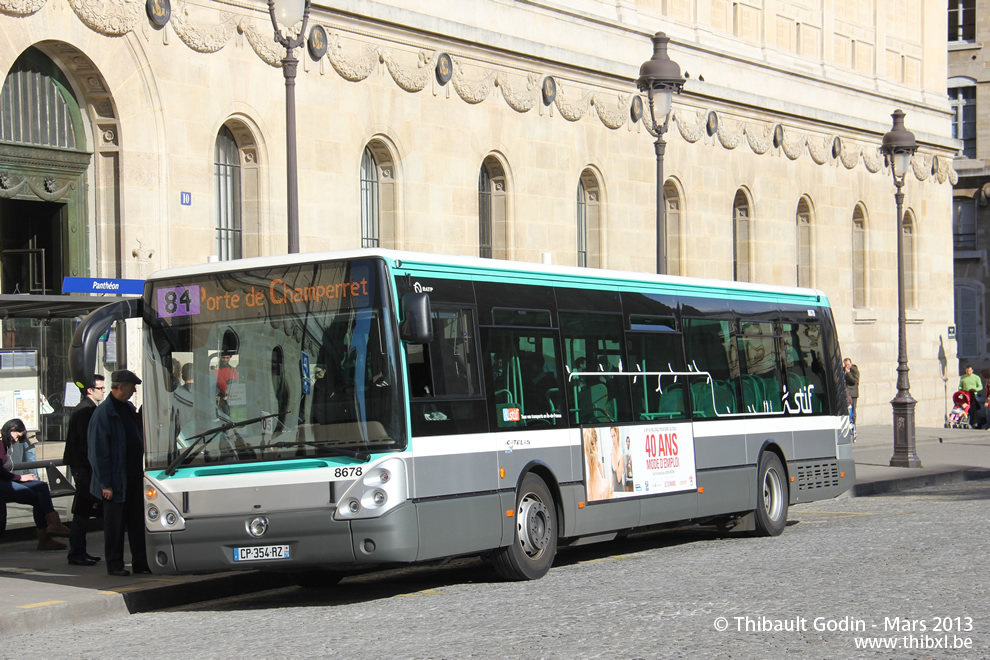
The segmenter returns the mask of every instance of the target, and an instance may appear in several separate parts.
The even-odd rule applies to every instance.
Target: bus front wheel
[[[786,526],[788,509],[789,497],[785,471],[779,457],[771,451],[766,451],[762,454],[759,466],[758,477],[757,505],[755,513],[756,534],[762,536],[777,536],[781,534]]]
[[[498,550],[493,561],[496,571],[503,579],[516,581],[540,579],[549,571],[556,554],[558,535],[557,518],[554,500],[545,482],[537,475],[529,473],[523,479],[517,494],[516,507],[514,516],[516,527],[513,543]]]

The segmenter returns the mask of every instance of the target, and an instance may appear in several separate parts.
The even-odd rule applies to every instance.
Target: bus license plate
[[[277,560],[290,558],[290,545],[272,545],[270,546],[242,547],[233,549],[233,558],[235,562],[261,560]]]

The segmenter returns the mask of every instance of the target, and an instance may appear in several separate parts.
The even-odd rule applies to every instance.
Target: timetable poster
[[[587,502],[602,501],[634,496],[696,490],[697,485],[693,435],[690,423],[635,426],[618,426],[581,429],[587,488]]]
[[[14,417],[20,418],[23,422],[27,430],[38,431],[38,417],[39,399],[37,390],[14,390],[13,394],[14,412]]]

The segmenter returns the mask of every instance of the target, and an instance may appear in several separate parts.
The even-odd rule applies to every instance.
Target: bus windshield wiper
[[[306,441],[299,442],[287,441],[281,441],[266,446],[266,448],[288,448],[301,446],[310,446],[316,448],[323,448],[332,453],[354,458],[366,463],[370,460],[370,453],[356,450],[339,447],[327,447],[331,441],[318,442]]]
[[[217,434],[246,426],[273,417],[285,414],[287,411],[276,412],[241,421],[231,421],[198,434],[192,436],[186,439],[188,441],[193,441],[180,455],[169,464],[165,471],[165,476],[172,476],[175,472],[177,467],[185,461],[201,443],[203,439],[209,437],[210,442]],[[209,440],[201,445],[205,447]]]

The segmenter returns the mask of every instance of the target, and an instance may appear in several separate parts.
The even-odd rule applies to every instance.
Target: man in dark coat
[[[105,393],[104,376],[97,374],[91,379],[91,386],[81,389],[82,398],[69,418],[63,460],[64,464],[70,467],[76,489],[72,505],[73,518],[70,529],[68,559],[69,565],[91,566],[101,558],[87,554],[86,531],[90,517],[100,515],[102,510],[101,498],[94,498],[90,491],[92,470],[88,457],[88,425],[99,403],[103,400]]]
[[[851,402],[851,419],[855,424],[856,418],[856,412],[859,393],[859,385],[860,375],[858,367],[854,364],[850,358],[845,358],[843,361],[844,375],[847,389]]]
[[[123,551],[124,535],[126,530],[132,557],[132,569],[135,574],[150,573],[146,552],[144,517],[142,503],[144,442],[136,410],[129,401],[142,381],[135,373],[125,369],[113,372],[111,376],[111,394],[94,412],[88,428],[88,456],[93,469],[91,492],[95,497],[102,497],[104,506],[104,530],[107,571],[110,576],[126,576],[131,573],[125,569]]]

